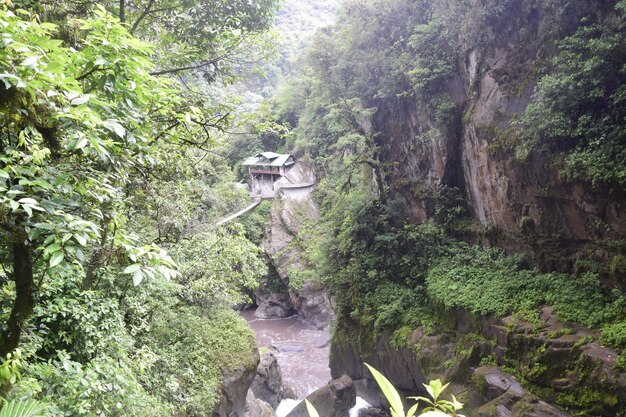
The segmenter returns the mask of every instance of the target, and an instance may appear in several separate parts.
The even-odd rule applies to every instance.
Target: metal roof
[[[288,154],[279,154],[271,152],[264,152],[256,155],[252,157],[247,158],[242,165],[247,166],[267,166],[278,167],[295,163],[293,160],[292,155]]]
[[[291,156],[292,155],[286,154],[282,154],[272,161],[270,165],[273,166],[281,166],[285,165],[287,161]],[[292,161],[291,161],[292,163],[294,162]]]
[[[271,160],[280,156],[282,155],[272,152],[263,152],[256,155],[254,156],[258,157],[262,157],[261,156],[267,159]]]

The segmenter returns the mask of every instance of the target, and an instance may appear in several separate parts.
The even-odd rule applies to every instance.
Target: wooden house
[[[280,154],[272,152],[263,152],[246,159],[242,165],[247,167],[251,176],[252,185],[251,189],[253,195],[257,195],[263,198],[273,198],[276,190],[275,183],[281,179],[295,163],[294,157],[289,154]]]

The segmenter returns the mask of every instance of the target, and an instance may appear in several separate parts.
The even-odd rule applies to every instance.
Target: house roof
[[[272,161],[271,166],[278,166],[289,165],[287,162],[291,155],[287,154],[283,154],[281,155],[280,155]],[[293,163],[293,157],[292,159],[291,163]]]
[[[274,159],[282,155],[272,152],[263,152],[256,155],[254,156],[259,157],[263,157],[270,160]]]
[[[292,155],[288,154],[279,154],[272,152],[263,152],[251,157],[247,158],[243,163],[244,166],[266,166],[275,167],[286,166],[290,165],[294,163]]]

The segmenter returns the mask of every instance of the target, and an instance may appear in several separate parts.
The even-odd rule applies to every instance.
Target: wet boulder
[[[315,348],[324,348],[330,346],[331,337],[331,333],[329,328],[328,326],[324,328],[323,328],[321,333],[320,335],[315,342],[314,345]]]
[[[541,400],[524,389],[516,378],[503,372],[498,367],[484,366],[477,368],[474,372],[475,387],[479,387],[479,392],[478,402],[488,401],[480,406],[475,413],[476,417],[570,417],[570,415],[559,410],[555,407]]]
[[[281,371],[276,358],[270,351],[261,351],[261,355],[259,364],[257,368],[257,374],[250,388],[250,390],[256,398],[266,402],[270,405],[272,409],[276,409],[281,400],[285,397]]]
[[[250,390],[246,396],[245,417],[276,417],[276,415],[273,407],[265,401],[261,399],[255,397],[254,393]]]
[[[356,404],[356,390],[350,377],[345,375],[333,380],[325,386],[315,391],[305,398],[314,405],[320,416],[329,417],[347,417],[351,408]],[[309,417],[303,400],[286,417]]]
[[[255,312],[254,316],[262,319],[279,318],[285,318],[296,314],[296,310],[294,308],[288,295],[283,293],[267,293],[257,289],[255,296],[258,307]]]
[[[249,364],[243,364],[239,367],[233,370],[228,371],[224,376],[223,385],[221,391],[220,401],[213,413],[213,417],[243,417],[245,412],[246,404],[246,395],[256,375],[256,370],[259,359],[257,348],[252,350],[252,359]]]
[[[291,301],[298,313],[313,325],[319,329],[327,327],[329,323],[333,321],[334,317],[334,313],[332,309],[330,296],[327,291],[320,284],[311,282],[306,282],[298,288],[290,290]]]

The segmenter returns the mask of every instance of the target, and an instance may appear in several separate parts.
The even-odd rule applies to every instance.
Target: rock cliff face
[[[270,351],[262,351],[261,354],[260,362],[257,368],[257,374],[250,388],[256,398],[266,402],[274,410],[283,398],[287,398],[283,384],[282,375],[277,359]]]
[[[542,68],[557,51],[556,41],[572,34],[584,15],[587,23],[614,21],[614,2],[585,0],[574,2],[543,2],[512,0],[489,3],[506,11],[500,22],[490,22],[491,39],[479,41],[461,31],[456,69],[431,102],[422,97],[362,98],[361,108],[376,109],[361,127],[376,143],[379,167],[390,197],[405,202],[413,222],[422,223],[437,216],[437,198],[446,198],[445,192],[457,192],[469,212],[470,221],[461,228],[452,231],[457,237],[525,254],[529,264],[545,270],[568,272],[596,271],[608,286],[626,289],[626,195],[623,190],[565,179],[561,173],[562,151],[556,144],[529,145],[516,123],[532,101]],[[626,375],[615,361],[617,354],[591,341],[592,330],[556,321],[548,309],[543,311],[540,323],[526,323],[513,318],[471,317],[466,311],[441,312],[454,322],[454,329],[432,336],[420,328],[414,329],[409,346],[401,345],[389,333],[377,338],[373,330],[360,328],[347,313],[340,316],[331,344],[331,367],[333,378],[346,374],[356,380],[361,395],[375,403],[377,394],[362,362],[368,362],[380,370],[399,388],[414,395],[428,379],[441,378],[452,383],[451,389],[468,405],[467,415],[488,416],[616,416],[626,410]],[[520,382],[502,370],[508,368],[516,370]],[[283,240],[279,231],[289,229],[285,224],[277,229],[275,242]],[[469,0],[463,5],[486,4],[480,0]],[[568,10],[554,17],[555,7]]]
[[[355,405],[356,399],[356,391],[352,381],[349,377],[344,375],[331,381],[325,386],[318,389],[305,398],[315,407],[320,416],[337,417],[347,417],[350,409]],[[303,400],[286,417],[310,417]]]
[[[291,188],[287,186],[278,192],[271,209],[271,218],[262,243],[262,247],[271,260],[272,268],[276,274],[255,293],[258,306],[257,313],[262,317],[285,317],[296,312],[317,326],[322,327],[331,321],[333,316],[329,297],[324,289],[312,282],[304,282],[294,285],[293,276],[305,268],[301,256],[301,251],[296,239],[306,238],[301,231],[304,226],[312,224],[319,216],[319,210],[311,195],[314,186]],[[312,164],[300,159],[280,183],[298,185],[315,183],[315,174]]]
[[[520,6],[512,7],[502,26],[497,26],[497,38],[490,44],[479,46],[469,40],[462,42],[458,71],[447,84],[443,94],[454,103],[455,111],[442,121],[434,107],[421,105],[408,99],[389,100],[378,103],[372,122],[373,130],[380,133],[376,138],[381,150],[380,158],[385,167],[387,183],[392,191],[407,199],[414,221],[423,222],[433,213],[424,197],[426,188],[444,185],[460,189],[476,223],[469,232],[485,243],[528,254],[535,265],[551,270],[570,271],[581,265],[581,260],[602,263],[610,262],[614,256],[624,254],[609,243],[626,239],[626,197],[622,191],[605,187],[594,188],[588,183],[566,181],[560,175],[553,149],[527,151],[520,148],[512,122],[522,115],[530,102],[538,77],[538,68],[554,51],[553,27],[546,8],[533,6],[528,2],[517,2]],[[571,33],[582,15],[592,15],[599,22],[614,18],[603,2],[581,1],[569,9],[571,24],[560,21],[561,35]],[[626,287],[623,270],[617,273],[600,268],[601,276],[609,285]]]
[[[249,389],[256,376],[256,371],[260,358],[256,346],[252,346],[250,353],[250,361],[236,369],[225,374],[220,394],[220,401],[213,413],[213,417],[244,417],[246,409],[246,396]]]
[[[616,363],[617,353],[590,341],[591,331],[577,325],[557,322],[549,308],[544,308],[541,322],[532,324],[509,317],[502,319],[477,319],[461,311],[454,313],[455,327],[453,332],[432,336],[426,335],[420,327],[412,333],[410,346],[400,348],[394,345],[388,333],[374,341],[364,330],[339,322],[333,338],[330,364],[333,377],[346,374],[357,380],[358,393],[373,404],[381,402],[378,393],[372,390],[372,378],[364,367],[363,361],[373,365],[389,378],[396,387],[412,395],[423,391],[422,384],[426,381],[439,378],[452,384],[451,391],[467,405],[464,411],[469,415],[492,416],[568,416],[546,402],[555,404],[577,415],[614,416],[626,409],[626,374]],[[498,368],[480,368],[482,358],[490,358],[487,362],[505,368],[515,369],[526,381],[523,390],[518,381]]]
[[[553,149],[525,151],[514,146],[516,131],[510,130],[510,122],[520,117],[531,102],[537,79],[531,70],[545,50],[549,27],[546,16],[527,14],[528,10],[522,6],[493,46],[484,49],[466,45],[458,71],[442,92],[454,103],[456,111],[443,122],[437,117],[435,109],[404,98],[379,102],[371,125],[381,150],[379,156],[390,193],[406,200],[412,220],[421,224],[434,216],[432,190],[442,186],[458,188],[474,222],[462,236],[517,253],[526,253],[531,264],[547,270],[580,271],[591,263],[607,265],[624,253],[623,245],[611,245],[626,239],[626,197],[622,191],[567,180],[560,176]],[[412,395],[422,390],[422,383],[437,377],[452,383],[451,389],[466,405],[465,414],[479,416],[562,416],[573,415],[614,416],[626,409],[626,374],[614,361],[619,353],[589,342],[591,331],[571,324],[558,323],[548,310],[544,310],[540,324],[523,323],[510,317],[500,320],[471,317],[463,311],[452,313],[457,328],[445,334],[427,335],[419,328],[412,333],[410,346],[399,348],[388,334],[376,339],[365,329],[358,328],[346,317],[340,317],[331,345],[331,369],[333,377],[346,374],[357,380],[358,393],[374,404],[381,400],[362,362],[370,363],[388,377],[394,385]],[[626,274],[620,269],[601,268],[596,270],[609,286],[626,288]],[[503,372],[502,368],[516,369],[525,380],[524,389],[516,379]],[[501,367],[478,367],[486,356],[490,363]],[[590,3],[581,1],[580,8],[590,7]],[[510,75],[522,71],[513,82]]]

